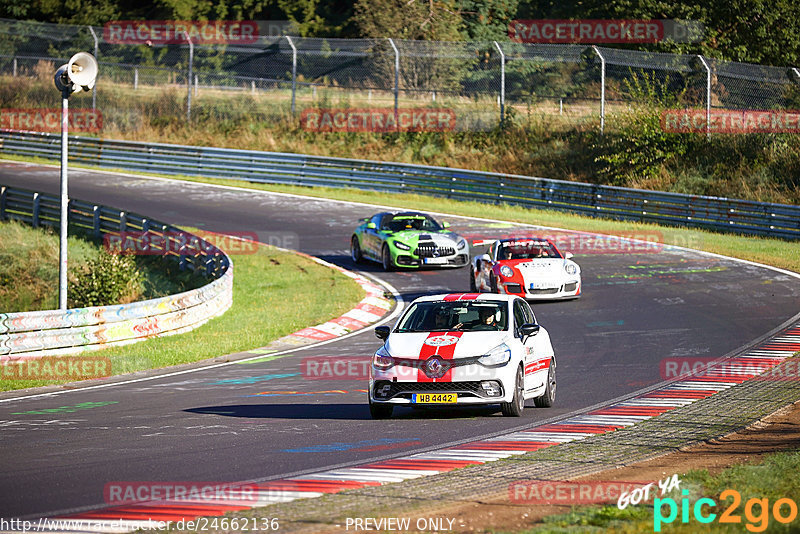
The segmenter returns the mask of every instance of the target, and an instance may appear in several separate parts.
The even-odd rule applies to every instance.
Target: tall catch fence
[[[381,109],[389,113],[408,108],[447,108],[453,110],[456,120],[450,127],[459,130],[490,129],[507,119],[515,120],[528,114],[560,114],[573,121],[594,120],[602,130],[606,118],[638,104],[694,109],[767,110],[800,108],[800,70],[730,62],[695,56],[590,46],[483,41],[445,42],[386,39],[326,39],[289,36],[262,36],[248,44],[203,44],[194,42],[119,44],[103,35],[105,28],[0,20],[0,79],[14,94],[15,108],[59,107],[59,94],[51,88],[54,69],[80,50],[95,53],[101,66],[96,93],[79,99],[80,105],[102,111],[102,131],[125,131],[139,128],[144,124],[161,125],[203,119],[236,121],[244,117],[266,120],[302,115],[306,109]]]

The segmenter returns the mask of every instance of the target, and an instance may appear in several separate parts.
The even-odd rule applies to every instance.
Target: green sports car
[[[358,263],[368,259],[381,263],[386,271],[397,267],[410,268],[417,268],[425,266],[460,267],[469,264],[469,245],[464,238],[448,230],[449,224],[439,222],[427,214],[416,212],[383,212],[364,219],[354,232],[351,239],[351,256],[354,262]]]

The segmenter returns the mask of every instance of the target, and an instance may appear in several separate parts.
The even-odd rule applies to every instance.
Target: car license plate
[[[457,403],[457,393],[447,393],[433,394],[425,393],[423,394],[414,394],[412,397],[412,403],[421,404],[442,404]]]
[[[546,283],[537,283],[535,282],[530,284],[530,289],[534,290],[549,289],[553,289],[553,288],[550,284]]]
[[[424,258],[423,261],[424,264],[439,264],[437,265],[445,264],[448,262],[447,258],[437,257],[439,258]]]

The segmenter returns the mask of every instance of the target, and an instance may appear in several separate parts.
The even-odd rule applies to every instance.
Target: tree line
[[[673,19],[697,21],[705,25],[705,39],[698,43],[663,43],[633,46],[660,52],[699,53],[722,59],[782,66],[800,66],[800,3],[795,0],[690,0],[681,3],[668,0],[584,0],[568,2],[558,0],[157,0],[149,4],[130,0],[5,0],[0,6],[0,18],[71,24],[101,26],[111,20],[285,20],[293,22],[297,34],[303,37],[358,38],[394,37],[399,39],[452,41],[469,40],[508,40],[508,23],[516,19]]]

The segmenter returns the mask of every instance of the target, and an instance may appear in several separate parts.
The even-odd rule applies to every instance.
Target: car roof
[[[441,294],[420,297],[414,300],[413,303],[420,302],[456,301],[512,301],[518,298],[517,296],[513,295],[486,293],[445,293]]]
[[[551,240],[547,238],[542,237],[530,236],[521,236],[517,237],[510,237],[497,240],[503,243],[515,241],[544,241],[553,244]]]

